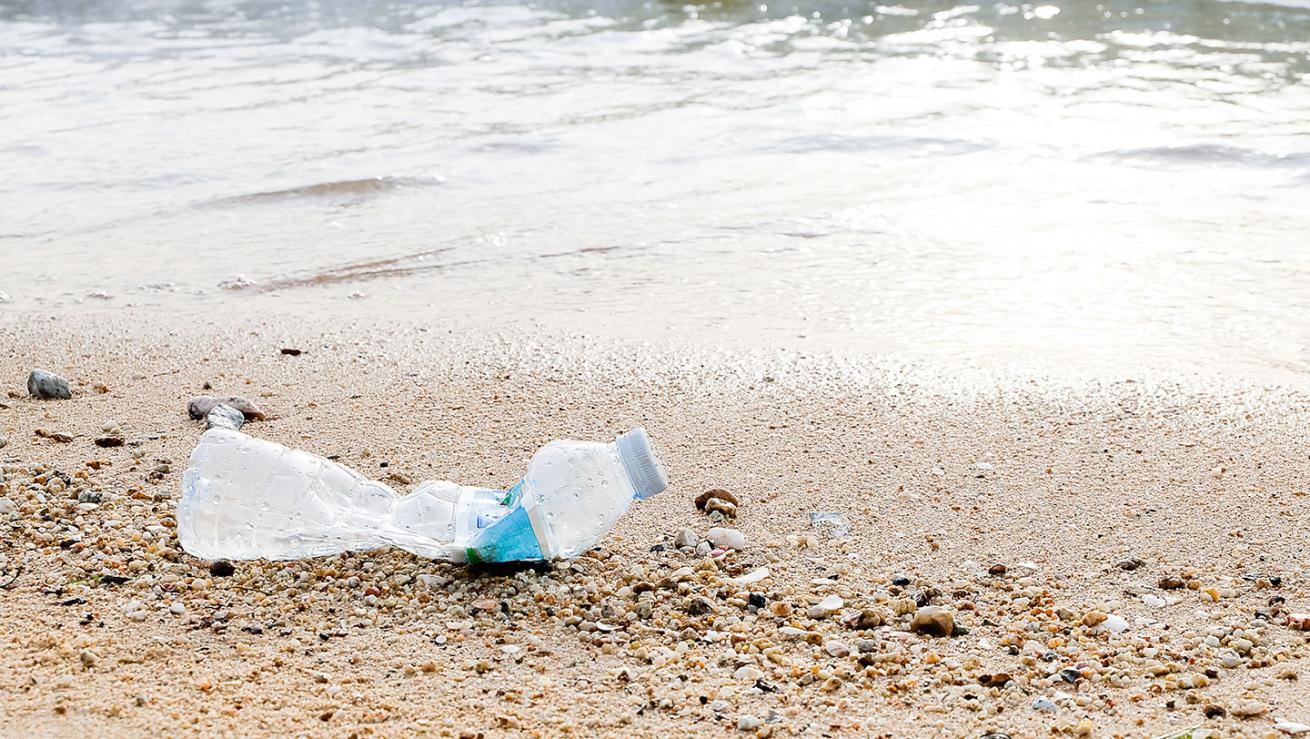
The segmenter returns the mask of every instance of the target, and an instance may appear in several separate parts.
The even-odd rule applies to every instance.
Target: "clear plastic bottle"
[[[182,480],[183,494],[177,514],[179,540],[187,553],[207,559],[293,559],[396,546],[422,556],[458,562],[574,558],[596,544],[631,504],[666,489],[668,480],[644,430],[639,428],[610,443],[556,441],[536,452],[523,479],[507,491],[463,486],[447,481],[425,481],[406,496],[330,460],[221,427],[204,432]]]

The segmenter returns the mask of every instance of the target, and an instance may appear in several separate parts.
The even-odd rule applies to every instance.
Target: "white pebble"
[[[746,544],[746,538],[744,534],[738,530],[720,527],[715,527],[710,529],[706,536],[707,540],[717,547],[739,550],[744,549]]]

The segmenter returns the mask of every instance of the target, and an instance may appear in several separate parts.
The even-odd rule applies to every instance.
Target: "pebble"
[[[768,567],[761,567],[739,577],[733,579],[734,583],[741,585],[751,584],[759,582],[770,577],[771,573]]]
[[[1310,613],[1292,613],[1287,616],[1287,625],[1292,629],[1304,631],[1310,631]]]
[[[674,546],[679,549],[689,547],[695,547],[700,541],[698,534],[692,528],[682,528],[674,538]]]
[[[847,657],[851,654],[851,650],[849,646],[837,640],[830,640],[824,644],[824,650],[831,656],[837,658]]]
[[[28,391],[31,396],[40,399],[71,399],[71,392],[68,381],[62,377],[41,369],[34,369],[30,372],[27,382]]]
[[[1127,571],[1134,571],[1141,567],[1144,563],[1141,559],[1135,557],[1131,557],[1119,561],[1114,565],[1119,569]]]
[[[758,718],[749,714],[744,714],[738,717],[737,724],[738,731],[754,731],[762,725],[762,721]]]
[[[841,597],[834,594],[826,597],[818,603],[812,606],[808,611],[809,618],[825,618],[839,611],[845,603]]]
[[[4,448],[8,443],[8,439],[2,434],[0,434],[0,448]]]
[[[710,499],[716,499],[728,502],[735,506],[740,506],[740,501],[729,491],[722,489],[711,489],[698,496],[694,501],[697,508],[701,510],[705,510]]]
[[[712,513],[716,512],[721,513],[723,517],[734,518],[737,514],[737,505],[727,501],[717,498],[712,498],[707,502],[704,510],[708,513]]]
[[[878,644],[874,640],[861,640],[856,644],[857,650],[861,654],[869,654],[878,651]]]
[[[763,678],[764,674],[760,669],[750,665],[745,665],[737,669],[733,674],[735,680],[753,682]]]
[[[1114,634],[1122,633],[1128,629],[1129,625],[1126,619],[1120,616],[1111,614],[1107,616],[1101,624],[1099,628]]]
[[[230,405],[220,403],[212,408],[206,416],[206,430],[217,428],[224,428],[232,430],[239,430],[245,422],[245,414]]]
[[[1306,724],[1302,723],[1285,721],[1277,721],[1274,725],[1274,729],[1289,735],[1297,735],[1310,733],[1310,724]]]
[[[715,546],[728,549],[741,550],[745,548],[746,544],[746,538],[744,534],[738,530],[720,527],[715,527],[710,529],[706,536],[707,540]]]
[[[954,632],[954,618],[952,613],[945,608],[938,606],[925,606],[917,610],[912,618],[910,626],[911,631],[937,637],[948,637]]]
[[[212,562],[209,567],[209,572],[216,577],[231,577],[235,572],[235,567],[230,561],[221,559]]]
[[[1039,697],[1032,702],[1032,708],[1037,711],[1042,712],[1053,712],[1057,710],[1057,705],[1045,697]]]
[[[867,630],[876,628],[883,625],[885,620],[881,612],[871,609],[863,609],[846,620],[847,625],[856,630]]]
[[[96,438],[94,442],[97,447],[104,448],[122,447],[125,442],[121,435],[107,435]]]
[[[190,400],[187,407],[189,416],[194,420],[204,420],[217,405],[227,405],[239,411],[249,420],[264,420],[267,416],[255,403],[241,396],[214,397],[209,396],[197,396]]]
[[[1268,706],[1261,702],[1253,699],[1246,699],[1241,701],[1231,709],[1232,715],[1243,718],[1250,718],[1263,715],[1269,711]]]

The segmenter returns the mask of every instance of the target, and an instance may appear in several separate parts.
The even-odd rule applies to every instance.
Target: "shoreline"
[[[1285,625],[1286,611],[1310,611],[1304,525],[1310,510],[1304,384],[1161,370],[1053,375],[818,353],[694,351],[577,338],[546,346],[475,334],[297,328],[129,325],[53,329],[31,316],[0,326],[5,343],[0,434],[7,436],[5,540],[0,633],[12,646],[0,660],[0,684],[13,698],[0,712],[18,733],[144,734],[149,732],[522,734],[723,734],[946,736],[977,734],[1155,736],[1200,725],[1224,736],[1265,736],[1277,718],[1310,723],[1297,701],[1310,667],[1306,635]],[[233,577],[217,577],[179,549],[169,526],[185,461],[202,427],[186,418],[184,403],[205,384],[254,399],[271,414],[246,432],[340,460],[366,474],[496,485],[515,479],[536,447],[554,438],[608,439],[631,426],[646,425],[669,467],[672,488],[630,511],[600,547],[575,563],[509,574],[483,574],[387,551],[288,563],[237,563]],[[702,537],[712,523],[690,501],[711,487],[735,493],[747,548],[718,560],[653,548],[690,526]],[[944,640],[910,633],[901,601],[926,595],[969,632]],[[38,365],[73,380],[73,400],[40,402],[23,397],[26,372]],[[849,610],[876,611],[884,624],[859,630],[808,610],[832,594]],[[834,539],[808,527],[810,511],[841,511],[852,526],[850,537]],[[126,446],[100,450],[91,441],[110,420],[123,429]],[[1085,621],[1094,610],[1126,620],[1129,629],[1113,635]],[[746,588],[732,580],[767,565],[770,578]],[[648,615],[633,587],[656,584]],[[36,428],[74,436],[68,444],[33,435]],[[1197,589],[1157,587],[1186,573]],[[100,503],[79,505],[74,490],[99,492]],[[1011,678],[998,686],[979,682],[1003,672]]]

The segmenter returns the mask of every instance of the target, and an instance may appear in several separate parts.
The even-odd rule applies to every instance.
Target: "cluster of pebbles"
[[[926,578],[851,560],[841,539],[796,533],[785,542],[754,546],[733,523],[750,515],[749,506],[728,490],[713,489],[688,501],[688,525],[634,552],[600,547],[575,560],[489,571],[426,561],[401,552],[370,552],[293,562],[201,562],[185,554],[177,543],[173,513],[178,477],[170,462],[128,448],[114,459],[90,458],[78,469],[56,469],[42,462],[5,458],[0,471],[0,532],[9,544],[0,555],[0,588],[20,585],[74,600],[110,592],[126,625],[153,622],[274,639],[308,631],[324,641],[353,630],[384,627],[421,631],[435,648],[467,645],[458,658],[415,654],[404,673],[479,675],[496,670],[550,671],[553,646],[562,640],[621,663],[607,678],[647,697],[644,708],[680,720],[696,717],[753,736],[873,730],[850,707],[873,702],[960,727],[960,735],[1022,736],[1039,726],[1056,736],[1102,736],[1128,705],[1151,703],[1189,729],[1170,736],[1310,735],[1284,708],[1310,716],[1305,706],[1271,706],[1265,695],[1273,685],[1307,679],[1295,665],[1310,656],[1310,605],[1303,584],[1276,573],[1222,573],[1199,566],[1165,570],[1139,560],[1119,562],[1105,576],[1134,577],[1121,598],[1087,602],[1072,594],[1066,582],[1027,562],[962,562],[952,573]],[[244,419],[264,416],[235,398],[193,400],[191,417],[212,420],[215,409],[230,408]],[[101,655],[87,650],[77,655],[85,669],[105,669]],[[1241,686],[1214,697],[1219,685]],[[495,653],[477,645],[496,642]]]

